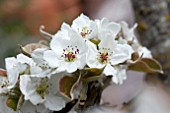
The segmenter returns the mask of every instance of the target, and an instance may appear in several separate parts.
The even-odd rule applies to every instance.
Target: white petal
[[[43,72],[42,68],[41,68],[37,66],[31,66],[30,69],[31,74],[38,74]]]
[[[18,80],[19,74],[19,72],[17,68],[15,68],[8,70],[8,71],[7,75],[8,73],[8,79],[11,84],[12,84],[11,88],[14,87]]]
[[[45,62],[43,58],[44,52],[48,49],[46,48],[39,48],[35,50],[34,50],[31,55],[31,56],[35,63],[39,64],[40,65],[41,65]]]
[[[88,26],[90,31],[92,32],[88,35],[87,34],[87,39],[97,38],[97,33],[98,29],[97,28],[97,24],[94,22],[92,20],[89,24],[89,26]]]
[[[86,64],[86,55],[82,55],[80,59],[76,61],[75,62],[77,66],[78,69],[83,69]]]
[[[70,25],[64,22],[61,26],[61,30],[67,31],[71,30]]]
[[[119,24],[112,22],[111,22],[109,26],[108,25],[107,29],[110,29],[112,33],[113,36],[115,37],[119,32],[121,28]]]
[[[123,21],[119,24],[121,25],[124,38],[128,41],[132,41],[133,39],[134,37],[135,39],[134,30],[136,29],[137,25],[136,23],[131,29],[129,28],[127,23]]]
[[[41,98],[38,94],[34,93],[33,92],[31,96],[30,94],[30,99],[28,100],[30,100],[32,104],[36,105],[40,103],[43,103],[44,101],[45,100]]]
[[[109,64],[108,63],[104,69],[104,72],[102,72],[106,75],[112,75],[113,76],[117,74],[117,70]]]
[[[30,78],[28,78],[24,75],[20,77],[20,89],[23,94],[26,95],[27,95],[27,91],[26,87],[28,83],[27,81],[30,81]],[[26,101],[28,99],[27,96],[25,96]]]
[[[29,77],[29,75],[22,75],[20,78],[20,88],[21,92],[25,95],[25,99],[28,100],[28,96],[29,94],[27,92],[27,85],[29,85],[29,83],[31,80]],[[33,87],[29,89],[33,89],[32,88],[34,89],[35,88]]]
[[[107,64],[105,68],[103,73],[107,76],[110,75],[112,75],[112,81],[117,84],[118,84],[118,80],[117,73],[118,73],[116,68],[113,67],[109,64]]]
[[[60,97],[51,95],[47,95],[46,98],[46,100],[44,104],[48,109],[58,111],[62,109],[64,106],[65,108],[65,104],[66,104],[64,99]]]
[[[139,47],[138,51],[139,55],[143,57],[144,58],[152,58],[152,56],[151,51],[150,51],[145,47]]]
[[[31,77],[28,75],[22,75],[20,78],[20,88],[23,95],[24,93],[24,96],[25,100],[29,100],[35,105],[39,104],[37,103],[42,103],[44,100],[37,94],[35,90],[36,90],[36,84],[39,84],[37,83],[38,81],[37,80],[41,78],[34,78],[34,76],[31,80]]]
[[[114,51],[113,55],[111,57],[111,64],[114,65],[125,62],[126,60],[131,59],[131,54],[132,56],[133,51],[131,47],[129,45],[125,44],[122,45],[118,44]]]
[[[28,57],[23,54],[18,54],[17,57],[18,62],[20,62],[22,64],[26,63],[27,64],[32,65],[34,63],[32,59]]]
[[[28,65],[26,64],[22,64],[19,62],[16,67],[18,69],[19,73],[23,73],[27,68]]]
[[[119,83],[117,76],[118,75],[116,75],[112,77],[112,81],[116,84],[120,84]]]
[[[64,50],[67,46],[70,38],[69,37],[65,38],[62,37],[64,36],[59,36],[61,35],[54,37],[53,37],[50,44],[51,49],[59,56],[61,56],[63,52],[63,48]]]
[[[49,86],[49,90],[51,94],[57,94],[55,93],[59,92],[59,82],[62,77],[66,75],[65,74],[63,71],[62,73],[58,73],[54,75],[52,75],[50,79],[50,84],[52,85]]]
[[[123,22],[120,22],[120,24],[122,28],[124,34],[128,33],[129,31],[128,25],[125,21],[121,21]]]
[[[59,66],[59,62],[57,54],[53,51],[51,50],[49,50],[45,52],[44,55],[44,59],[46,60],[50,67],[54,68]]]
[[[46,108],[45,107],[45,106],[40,104],[36,106],[31,103],[32,102],[27,101],[26,100],[19,111],[21,111],[18,113],[38,113],[36,112],[41,113],[49,113],[50,111]]]
[[[99,50],[101,48],[105,48],[110,49],[111,52],[116,46],[116,42],[113,37],[112,34],[108,33],[105,33],[107,34],[103,34],[105,35],[101,41],[98,46],[99,46]]]
[[[54,35],[53,40],[54,43],[53,42],[54,45],[51,45],[51,47],[54,51],[55,47],[56,49],[58,45],[55,45],[55,42],[54,40],[57,40],[57,38],[60,38],[69,40],[71,38],[68,37],[68,33],[71,29],[70,25],[66,24],[68,23],[63,23],[61,26],[61,30],[60,30]]]
[[[79,53],[80,55],[85,53],[87,50],[87,46],[84,39],[78,34],[74,31],[70,32],[70,41],[66,42],[67,43],[70,45],[74,46],[72,47],[77,46],[77,49],[79,49]]]
[[[123,81],[127,79],[126,69],[127,71],[126,66],[122,66],[124,65],[116,67],[118,71],[117,70],[117,74],[118,84],[123,84]]]
[[[56,70],[57,74],[58,73],[62,72],[66,70],[68,66],[68,63],[63,61],[61,62],[60,63],[60,64],[58,68]]]
[[[86,43],[88,44],[88,48],[87,59],[87,65],[91,68],[100,68],[105,67],[99,63],[97,59],[97,57],[98,51],[96,45],[90,42]]]
[[[37,112],[40,113],[50,113],[52,112],[48,109],[42,104],[38,104],[36,107]]]
[[[119,32],[121,28],[119,24],[112,22],[108,22],[110,21],[106,18],[103,18],[99,23],[98,21],[99,25],[98,23],[99,35],[99,37],[98,35],[99,39],[102,39],[103,33],[106,32],[110,32],[114,38],[115,38],[115,37]]]
[[[89,24],[90,19],[86,16],[83,14],[82,13],[79,17],[74,20],[71,27],[76,30],[78,30],[78,28],[82,28],[83,27],[87,25],[88,22]],[[81,30],[82,29],[80,29],[80,30]]]
[[[66,69],[68,73],[72,73],[76,71],[78,67],[77,66],[75,63],[76,62],[71,62],[69,63],[68,64],[67,69]]]
[[[17,65],[18,62],[16,58],[14,57],[10,57],[5,59],[6,70],[8,71],[8,70],[13,68],[13,67]]]

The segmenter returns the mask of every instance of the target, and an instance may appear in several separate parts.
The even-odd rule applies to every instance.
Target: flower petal
[[[60,97],[51,95],[47,95],[46,98],[46,100],[44,104],[48,109],[58,111],[62,109],[64,107],[65,107],[66,104],[64,99]]]
[[[22,64],[26,64],[24,63],[31,65],[34,63],[32,59],[28,57],[23,54],[18,54],[17,57],[17,61],[21,63]]]
[[[97,57],[98,51],[96,45],[90,42],[86,43],[88,44],[88,48],[87,59],[87,65],[91,68],[102,68],[106,65],[102,65],[98,62]]]
[[[109,64],[107,64],[105,68],[103,73],[107,76],[110,75],[112,75],[112,81],[117,84],[118,82],[117,73],[117,69],[113,67]]]
[[[114,76],[115,75],[117,74],[117,70],[109,64],[107,64],[105,68],[103,73],[107,76],[110,75]]]
[[[30,101],[25,101],[23,105],[22,106],[19,111],[21,112],[19,113],[38,113],[36,112],[41,113],[49,113],[50,112],[47,108],[46,109],[44,105],[40,104],[36,105],[38,106],[33,105]]]
[[[39,104],[37,103],[42,103],[44,100],[37,94],[35,90],[36,90],[36,84],[39,84],[37,83],[38,81],[37,80],[42,78],[31,77],[28,75],[22,75],[20,78],[20,89],[22,93],[23,95],[24,93],[24,96],[25,100],[29,100],[35,105]]]
[[[69,63],[68,64],[67,69],[66,69],[68,73],[72,73],[76,71],[78,67],[77,66],[75,63],[76,62],[71,62]]]
[[[113,55],[111,57],[111,64],[114,65],[125,62],[126,60],[131,59],[131,54],[132,56],[133,51],[131,47],[129,45],[125,44],[121,45],[123,44],[118,44],[114,51]]]
[[[51,50],[49,50],[45,52],[44,55],[44,59],[46,60],[50,67],[54,68],[58,67],[60,63],[59,62],[57,54],[53,51]]]

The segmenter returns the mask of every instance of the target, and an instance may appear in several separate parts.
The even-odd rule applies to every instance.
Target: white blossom
[[[88,18],[88,17],[83,14],[82,13],[79,17],[74,20],[71,26],[74,30],[78,32],[78,34],[80,34],[83,38],[88,39],[96,38],[97,32],[97,24],[93,21]]]
[[[50,46],[52,50],[49,50],[44,53],[44,59],[48,62],[49,66],[53,68],[57,68],[57,70],[55,71],[59,72],[66,71],[70,73],[74,72],[78,69],[83,69],[86,64],[86,57],[87,47],[84,39],[79,36],[75,31],[69,29],[67,38],[65,38],[59,35],[53,38],[50,44]]]
[[[57,110],[55,111],[61,110],[64,106],[65,108],[65,102],[64,97],[63,99],[59,93],[59,88],[58,90],[59,82],[60,77],[61,79],[61,74],[56,74],[58,75],[53,75],[50,79],[46,77],[47,78],[41,78],[35,77],[28,75],[22,75],[20,79],[20,87],[21,91],[24,95],[24,99],[26,100],[30,100],[33,105],[44,104],[45,107],[51,110]]]
[[[22,60],[25,59],[26,56],[22,54],[19,54],[18,53],[17,58],[13,57],[9,57],[5,59],[6,68],[7,72],[7,75],[9,83],[10,84],[9,89],[14,87],[18,80],[19,74],[23,73],[25,71],[27,67],[26,62],[30,62],[32,60],[28,58],[30,60]]]
[[[44,58],[43,55],[44,57],[44,52],[48,50],[49,49],[44,48],[41,48],[34,50],[32,54],[31,53],[32,60],[33,58],[34,63],[30,64],[30,74],[33,76],[44,78],[42,77],[48,77],[50,78],[52,74],[56,73],[54,72],[55,70],[51,68],[50,67],[47,62]]]
[[[121,22],[120,23],[123,36],[123,38],[127,41],[132,41],[136,38],[134,32],[135,28],[136,30],[137,24],[136,24],[131,28],[129,28],[127,23],[123,21]]]
[[[132,48],[128,45],[126,44],[120,45],[122,44],[117,44],[115,40],[111,37],[111,34],[107,34],[101,41],[98,46],[99,49],[97,49],[96,45],[92,44],[88,45],[90,46],[87,58],[87,65],[91,68],[104,68],[104,74],[109,75],[117,76],[117,72],[118,70],[114,67],[117,65],[121,63],[124,63],[126,60],[131,59],[131,55],[133,52]],[[118,83],[119,80],[118,79],[120,78],[114,77],[112,78],[113,82]]]
[[[96,24],[97,22],[98,30],[98,39],[100,39],[101,40],[104,36],[105,38],[105,34],[107,33],[110,33],[113,38],[115,38],[118,33],[119,33],[121,28],[120,25],[114,22],[108,22],[110,21],[106,18],[101,19],[103,20],[95,20]]]

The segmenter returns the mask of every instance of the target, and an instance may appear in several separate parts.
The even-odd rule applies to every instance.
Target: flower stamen
[[[48,89],[49,85],[48,82],[48,78],[42,78],[39,85],[37,85],[36,92],[40,95],[43,100],[46,95],[47,94],[49,93]]]
[[[77,54],[79,54],[79,48],[78,50],[76,45],[74,49],[72,46],[68,46],[68,48],[64,49],[63,50],[62,58],[63,56],[66,62],[74,62],[77,58]]]
[[[97,59],[101,64],[106,64],[110,62],[110,57],[112,53],[111,54],[107,53],[109,52],[107,51],[111,49],[103,48],[102,49],[102,53],[101,51],[98,52]],[[101,50],[101,48],[99,49],[100,50]]]
[[[83,38],[84,38],[92,32],[92,30],[89,30],[88,27],[84,26],[86,27],[83,27],[81,32],[80,33]]]

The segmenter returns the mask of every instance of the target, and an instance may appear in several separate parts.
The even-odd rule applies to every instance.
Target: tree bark
[[[165,72],[163,77],[161,74],[161,78],[165,80],[165,82],[169,82],[170,84],[170,76],[169,77],[165,75],[170,75],[170,33],[170,16],[169,12],[170,6],[170,0],[132,0],[132,2],[135,13],[136,20],[138,24],[138,28],[139,38],[142,44],[143,45],[148,47],[152,52],[154,57],[158,60],[159,60],[163,67],[164,72]]]

